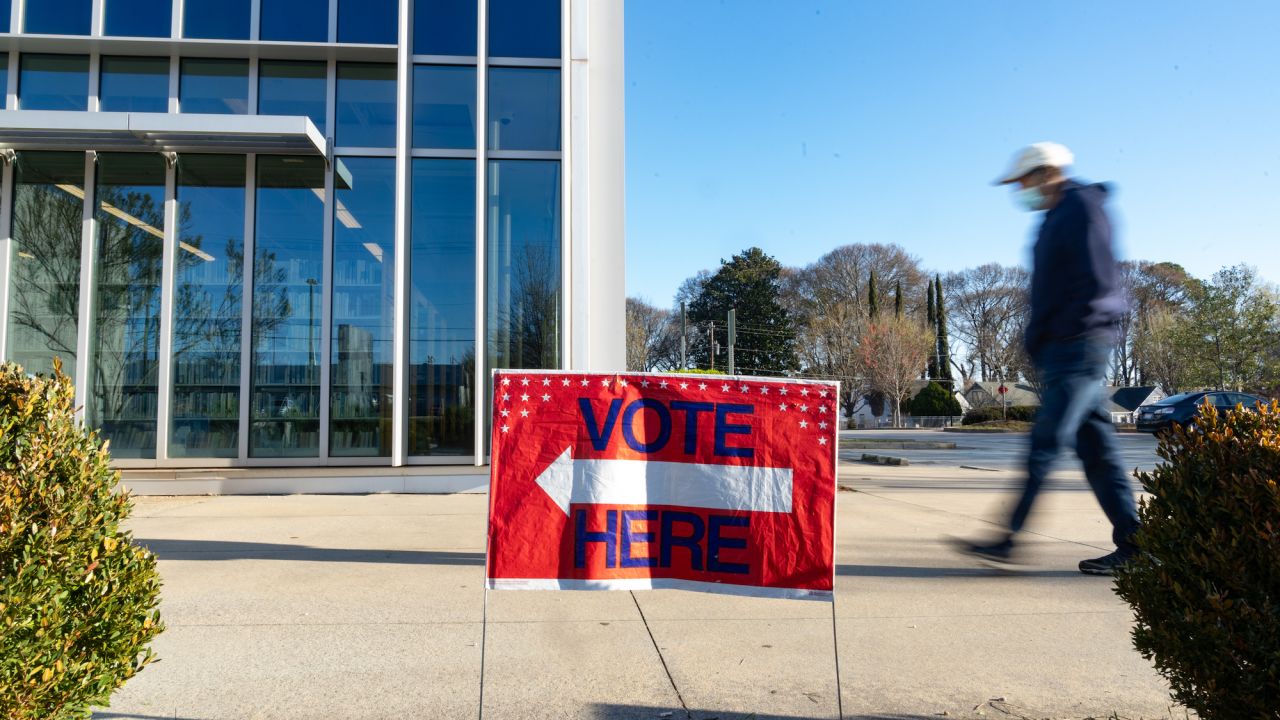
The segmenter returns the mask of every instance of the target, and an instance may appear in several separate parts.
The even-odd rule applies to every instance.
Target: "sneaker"
[[[1133,557],[1133,553],[1126,553],[1119,550],[1098,558],[1081,561],[1078,566],[1080,571],[1086,574],[1108,576],[1112,575],[1115,569],[1128,563]]]
[[[958,543],[957,548],[960,552],[975,558],[982,562],[999,567],[1007,566],[1014,562],[1014,545],[1011,538],[1006,537],[1002,540],[989,544],[983,544],[963,542]]]

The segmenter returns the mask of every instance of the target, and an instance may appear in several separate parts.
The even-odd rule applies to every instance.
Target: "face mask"
[[[1016,189],[1014,193],[1015,200],[1020,206],[1029,211],[1038,211],[1044,208],[1046,198],[1038,186]]]

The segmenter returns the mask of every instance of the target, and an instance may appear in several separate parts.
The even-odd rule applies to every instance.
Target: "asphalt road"
[[[889,430],[842,431],[841,439],[940,441],[956,443],[956,450],[901,449],[871,449],[841,450],[840,455],[843,460],[858,460],[864,452],[905,458],[913,465],[936,465],[949,467],[968,466],[1000,470],[1019,470],[1023,467],[1029,442],[1026,434],[978,434],[920,430],[893,431]],[[1159,462],[1154,437],[1146,434],[1118,433],[1116,438],[1123,466],[1129,469],[1151,470]],[[1081,469],[1073,450],[1068,449],[1060,457],[1054,469]]]

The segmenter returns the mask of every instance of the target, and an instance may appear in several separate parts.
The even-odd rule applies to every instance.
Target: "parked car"
[[[1169,429],[1174,423],[1185,426],[1193,426],[1200,408],[1207,398],[1221,413],[1241,405],[1247,409],[1255,409],[1257,404],[1266,400],[1254,395],[1236,392],[1210,391],[1201,391],[1176,394],[1163,399],[1155,403],[1141,406],[1136,413],[1136,429],[1145,432],[1159,432]]]

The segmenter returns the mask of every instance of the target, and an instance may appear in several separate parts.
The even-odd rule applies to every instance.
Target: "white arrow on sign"
[[[792,508],[792,469],[616,459],[572,459],[572,448],[567,448],[539,475],[536,482],[568,517],[570,504],[662,505],[743,511],[791,513]]]

